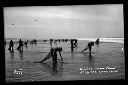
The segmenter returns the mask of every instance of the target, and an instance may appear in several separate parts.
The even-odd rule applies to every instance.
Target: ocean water
[[[63,48],[62,55],[64,62],[58,61],[57,65],[53,65],[51,59],[48,60],[43,63],[34,63],[34,62],[42,60],[48,53],[50,49],[50,47],[49,42],[44,42],[41,44],[37,44],[37,46],[33,45],[29,45],[28,47],[24,47],[24,51],[22,52],[20,52],[17,50],[16,49],[18,45],[16,43],[14,46],[14,52],[9,52],[9,50],[7,50],[9,46],[8,44],[6,45],[5,50],[5,64],[6,82],[25,82],[44,81],[56,81],[75,80],[101,80],[120,79],[125,79],[125,60],[124,50],[124,45],[125,44],[116,42],[117,43],[111,42],[108,43],[104,42],[100,43],[99,46],[96,45],[92,47],[92,52],[93,53],[89,54],[88,50],[83,53],[79,52],[81,51],[85,48],[88,42],[88,41],[83,40],[79,40],[78,43],[78,47],[74,49],[74,52],[71,52],[71,47],[69,42],[62,42],[57,44],[57,46],[61,46]],[[60,59],[59,55],[58,54],[58,59]]]

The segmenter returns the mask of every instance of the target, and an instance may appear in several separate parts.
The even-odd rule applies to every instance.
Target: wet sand
[[[56,81],[75,80],[101,80],[120,79],[125,79],[125,64],[124,59],[125,59],[124,55],[124,51],[121,49],[124,48],[124,44],[120,43],[100,43],[100,45],[98,46],[94,46],[92,49],[92,51],[91,56],[88,51],[88,49],[86,52],[82,53],[79,51],[82,51],[85,47],[87,43],[83,41],[82,42],[78,41],[78,47],[74,49],[74,52],[71,52],[70,49],[70,43],[66,43],[66,42],[57,44],[63,48],[62,55],[64,62],[58,62],[57,66],[52,64],[51,58],[44,63],[34,63],[35,61],[39,61],[43,59],[48,53],[50,49],[50,47],[49,43],[39,44],[36,46],[29,45],[27,48],[25,46],[23,52],[18,52],[20,51],[16,50],[17,45],[14,45],[14,52],[9,52],[8,47],[8,45],[6,45],[5,54],[5,64],[6,70],[5,68],[6,74],[6,82],[22,82],[41,81]],[[22,73],[15,73],[15,71],[19,71]],[[97,68],[105,68],[101,70],[100,70]],[[107,69],[109,68],[114,68],[113,70]],[[58,59],[60,59],[59,55],[58,54]],[[87,69],[87,68],[91,68],[92,69]],[[89,73],[86,72],[88,71]]]

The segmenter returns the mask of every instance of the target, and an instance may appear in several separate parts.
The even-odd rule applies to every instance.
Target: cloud
[[[42,10],[38,11],[34,10],[25,10],[21,9],[23,10],[17,10],[19,9],[15,10],[17,9],[11,10],[5,10],[5,16],[27,16],[36,17],[51,18],[61,18],[76,19],[83,18],[82,15],[75,13],[69,10],[66,10],[58,8],[59,9],[55,8],[52,8],[48,10]]]
[[[16,7],[8,8],[4,10],[5,20],[5,28],[7,32],[8,36],[11,30],[12,31],[10,28],[14,28],[13,30],[16,30],[17,34],[20,32],[21,34],[23,33],[26,37],[27,35],[29,36],[28,32],[31,31],[31,34],[37,34],[38,32],[38,36],[42,37],[53,36],[56,34],[58,34],[56,36],[64,37],[64,36],[68,37],[69,36],[76,36],[82,37],[87,36],[85,37],[93,36],[101,35],[99,34],[102,33],[102,35],[113,35],[111,34],[116,32],[115,36],[118,32],[118,35],[123,33],[121,33],[123,27],[122,22],[123,24],[123,13],[122,6],[116,7],[117,6],[113,6],[109,5],[111,6],[67,6],[60,7],[62,6],[54,7],[20,7],[22,8]],[[35,21],[36,18],[39,21]],[[12,24],[16,24],[14,25],[12,27]],[[72,30],[73,28],[73,32]]]
[[[119,14],[121,14],[120,11],[122,8],[122,6],[103,6],[105,5],[101,6],[77,6],[71,7],[73,6],[66,7],[62,6],[58,7],[55,6],[51,7],[19,7],[5,8],[4,12],[5,14],[5,16],[9,16],[11,17],[15,16],[34,17],[49,18],[53,18],[68,19],[79,19],[94,20],[100,20],[98,19],[106,20],[110,20],[117,19]]]

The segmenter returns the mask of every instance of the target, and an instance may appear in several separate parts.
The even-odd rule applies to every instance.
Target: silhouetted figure
[[[77,47],[77,39],[73,40],[76,41],[74,43],[74,47]]]
[[[93,45],[94,47],[94,42],[89,42],[87,46],[86,47],[82,52],[87,50],[88,48],[90,53]]]
[[[33,41],[36,46],[37,44],[37,40],[35,38]]]
[[[31,41],[30,44],[33,45],[33,41]]]
[[[57,64],[57,52],[59,52],[60,57],[63,62],[63,59],[61,55],[62,47],[58,47],[56,48],[51,48],[50,53],[49,51],[51,58],[52,56],[52,60],[54,64]],[[44,60],[48,60],[44,58],[41,62],[46,61]]]
[[[59,52],[60,57],[63,62],[63,59],[61,55],[62,48],[60,47],[56,47],[58,48],[52,48],[51,50],[52,60],[54,64],[57,64],[57,52]]]
[[[57,41],[55,39],[54,44],[58,45],[57,44]]]
[[[71,51],[74,51],[74,40],[72,38],[70,42],[71,42]]]
[[[23,51],[23,43],[21,39],[18,41],[19,45],[17,48],[17,50],[22,51]]]
[[[62,48],[63,47],[58,47],[57,46],[56,51],[58,51],[61,59],[63,62],[62,54],[61,56]]]
[[[94,47],[94,42],[90,42],[89,41],[88,46],[90,53],[93,45]]]
[[[11,40],[9,44],[9,46],[8,50],[13,51],[13,48],[14,44],[12,40]]]
[[[98,45],[99,45],[99,39],[97,39],[95,43]]]
[[[28,46],[28,39],[24,44],[27,48]]]
[[[53,39],[50,39],[50,45],[52,48],[52,45]]]

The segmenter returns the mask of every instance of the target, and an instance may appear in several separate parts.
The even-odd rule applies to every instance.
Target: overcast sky
[[[5,33],[5,37],[8,38],[23,38],[34,39],[34,38],[38,39],[57,38],[88,38],[107,37],[124,37],[124,31],[123,12],[123,5],[119,4],[115,5],[82,5],[62,6],[38,6],[14,7],[5,7],[4,10],[4,19]]]

